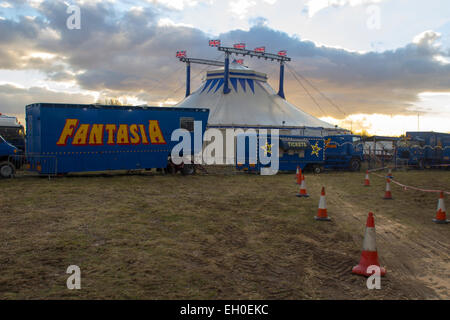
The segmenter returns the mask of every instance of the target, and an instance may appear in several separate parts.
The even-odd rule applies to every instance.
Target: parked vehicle
[[[446,165],[450,165],[450,134],[433,132],[406,132],[405,138],[399,141],[397,145],[397,162],[404,163],[410,166],[416,166],[419,168],[429,168],[433,166]]]
[[[170,153],[177,141],[171,141],[171,134],[175,129],[188,126],[193,127],[190,123],[196,121],[202,121],[202,136],[205,129],[209,113],[209,109],[148,107],[137,107],[65,104],[53,104],[39,103],[26,106],[26,151],[23,161],[28,169],[45,175],[108,170],[167,169]],[[3,158],[11,156],[10,146],[0,153]]]
[[[11,177],[15,172],[16,168],[20,165],[20,161],[16,161],[16,157],[20,154],[20,150],[14,146],[9,143],[0,135],[0,177],[5,178]]]
[[[322,137],[300,136],[292,136],[284,135],[279,137],[279,171],[295,171],[298,166],[303,170],[312,170],[316,173],[320,173],[325,169],[348,169],[354,171],[360,170],[361,164],[363,160],[363,148],[360,136],[350,135],[342,135]],[[236,156],[236,169],[252,172],[260,172],[262,167],[266,167],[269,165],[262,165],[259,156],[251,163],[248,150],[250,144],[246,144],[245,160],[239,160],[237,153]],[[260,146],[258,141],[258,148],[265,148],[265,146]]]
[[[25,139],[24,128],[22,124],[18,121],[16,117],[7,116],[0,113],[0,134],[5,140],[19,149],[23,151],[25,150]]]
[[[325,169],[347,169],[353,171],[359,171],[361,167],[361,164],[364,159],[364,149],[360,136],[354,135],[337,135],[325,137],[326,144],[325,157]]]

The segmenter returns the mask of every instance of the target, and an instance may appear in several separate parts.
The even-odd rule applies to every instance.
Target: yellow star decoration
[[[319,157],[319,152],[321,149],[318,145],[318,140],[315,145],[312,145],[312,149],[313,149],[311,153],[311,155],[317,155],[315,156]]]
[[[271,153],[272,144],[266,143],[266,145],[261,147],[261,150],[262,148],[265,152],[265,155],[268,155],[266,154]]]

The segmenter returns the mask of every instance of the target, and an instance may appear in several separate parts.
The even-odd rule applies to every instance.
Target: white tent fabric
[[[335,126],[321,120],[301,110],[279,96],[267,82],[267,75],[249,69],[233,61],[230,65],[230,76],[229,87],[232,91],[228,94],[223,94],[224,73],[223,68],[207,72],[207,76],[201,87],[175,106],[177,107],[190,108],[209,108],[210,112],[208,123],[208,127],[251,127],[286,128],[293,129],[297,128],[326,129],[336,130]]]

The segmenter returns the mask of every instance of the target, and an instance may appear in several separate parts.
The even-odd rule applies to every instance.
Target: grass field
[[[393,201],[383,201],[385,180],[371,176],[372,187],[363,188],[364,173],[337,172],[317,175],[307,174],[306,179],[310,199],[295,198],[298,189],[293,174],[282,174],[270,177],[242,174],[182,176],[164,176],[156,174],[76,176],[51,179],[28,177],[0,181],[0,299],[7,299],[107,299],[423,299],[450,299],[450,225],[436,225],[431,220],[436,214],[437,194],[405,191],[392,184]],[[375,212],[378,248],[381,264],[388,269],[380,290],[367,290],[365,278],[350,274],[351,268],[358,263],[368,211]],[[450,190],[450,171],[407,171],[394,173],[396,179],[406,184],[436,189]],[[332,223],[314,221],[322,185],[326,186],[328,210]],[[81,290],[67,290],[65,269],[70,265],[78,265],[81,269]]]

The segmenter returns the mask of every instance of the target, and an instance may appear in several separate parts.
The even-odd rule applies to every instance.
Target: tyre
[[[173,165],[169,164],[168,165],[165,169],[165,171],[164,169],[165,173],[170,174],[174,174],[176,173],[176,169]]]
[[[352,159],[350,162],[350,170],[354,172],[356,171],[360,171],[361,167],[361,161],[358,159]]]
[[[13,164],[9,162],[5,161],[0,163],[0,177],[3,178],[11,178],[13,177],[15,172],[15,168]]]
[[[193,175],[195,173],[195,169],[194,165],[190,164],[185,164],[182,169],[182,174],[185,175]]]
[[[323,167],[318,165],[314,165],[316,166],[313,166],[313,171],[315,174],[319,174],[323,172]]]

